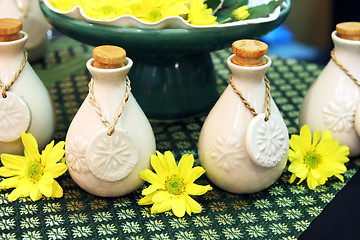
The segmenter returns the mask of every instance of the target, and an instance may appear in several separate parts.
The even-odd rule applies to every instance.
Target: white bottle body
[[[268,187],[278,179],[286,165],[287,153],[277,165],[271,168],[260,166],[251,159],[247,150],[246,136],[249,124],[254,117],[248,108],[247,109],[238,95],[234,91],[230,84],[225,90],[207,117],[202,128],[199,139],[199,156],[201,164],[205,169],[207,177],[217,186],[227,191],[235,193],[252,193],[260,191]],[[266,88],[264,82],[264,77],[265,73],[271,64],[271,60],[266,55],[267,62],[265,65],[254,67],[245,67],[236,65],[231,62],[232,54],[227,61],[232,74],[232,79],[236,87],[255,110],[258,113],[264,113],[266,106]],[[271,98],[271,114],[283,119],[274,101]]]
[[[125,177],[119,180],[113,181],[107,181],[98,177],[90,169],[88,164],[89,159],[87,155],[91,143],[100,131],[105,131],[108,129],[101,120],[93,105],[89,100],[89,94],[86,98],[76,114],[68,130],[66,138],[66,154],[68,166],[68,170],[71,176],[78,185],[85,190],[95,195],[109,197],[121,196],[129,193],[139,188],[143,181],[139,178],[138,173],[142,170],[150,168],[150,159],[151,155],[155,154],[155,138],[150,124],[142,110],[131,93],[121,116],[115,127],[115,131],[120,130],[126,132],[135,143],[139,152],[136,164],[130,173]],[[87,62],[87,67],[94,79],[94,96],[106,120],[111,124],[115,117],[124,97],[126,88],[125,78],[132,65],[132,60],[127,57],[127,66],[117,69],[99,69],[92,66],[93,58]]]
[[[42,150],[52,139],[55,129],[55,114],[49,94],[46,88],[27,61],[26,64],[19,76],[7,92],[14,93],[22,99],[27,105],[30,111],[30,124],[26,132],[31,133],[36,138],[40,150]],[[22,64],[24,57],[23,48],[29,36],[24,32],[20,32],[23,34],[23,38],[14,41],[6,42],[0,42],[0,79],[4,84],[8,84],[12,79]],[[23,155],[23,145],[19,135],[19,139],[9,142],[0,142],[0,153],[6,153]],[[8,129],[4,131],[12,131]]]
[[[354,81],[331,59],[316,80],[309,89],[303,101],[300,111],[300,126],[305,125],[309,125],[312,131],[323,130],[330,130],[334,140],[339,141],[340,145],[345,145],[349,147],[350,151],[350,156],[357,156],[360,152],[360,139],[355,128],[355,121],[360,121],[355,119],[355,112],[358,107],[360,99],[360,87],[354,83]],[[360,79],[360,41],[355,41],[343,39],[338,36],[336,30],[331,34],[335,47],[335,54],[336,58],[356,79]]]

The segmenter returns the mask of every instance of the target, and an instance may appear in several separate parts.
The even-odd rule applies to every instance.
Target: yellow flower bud
[[[231,17],[234,21],[244,20],[249,17],[248,7],[245,5],[243,6],[238,8],[232,12]]]

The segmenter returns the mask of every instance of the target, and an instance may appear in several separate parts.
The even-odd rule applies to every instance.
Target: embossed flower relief
[[[276,166],[281,160],[286,153],[288,147],[287,140],[288,142],[287,134],[284,134],[284,129],[279,124],[275,124],[273,121],[269,121],[267,124],[263,124],[259,126],[259,127],[256,131],[256,142],[258,146],[258,150],[255,161],[262,166],[271,167]]]
[[[354,102],[350,99],[346,97],[342,96],[335,96],[334,100],[330,101],[327,107],[323,111],[325,124],[327,124],[329,130],[336,131],[342,131],[344,130],[348,132],[353,128],[354,123],[354,119],[356,108]]]
[[[85,153],[86,155],[86,150],[88,143],[84,139],[79,137],[75,137],[66,143],[65,150],[66,148],[66,161],[68,165],[69,166],[75,171],[79,172],[80,173],[84,173],[89,172],[89,170],[85,160],[86,158]]]
[[[139,153],[136,145],[131,137],[126,133],[122,131],[116,131],[110,136],[107,135],[107,129],[97,134],[92,141],[89,146],[87,153],[87,163],[90,171],[97,177],[102,180],[107,181],[117,181],[129,175],[135,166],[138,160]]]
[[[238,137],[226,136],[218,136],[211,150],[211,157],[219,168],[222,168],[228,171],[229,170],[234,168],[235,167],[239,166],[239,163],[244,160],[246,156],[244,147],[240,144],[240,141]]]

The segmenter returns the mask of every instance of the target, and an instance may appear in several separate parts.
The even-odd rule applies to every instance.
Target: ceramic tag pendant
[[[26,132],[30,126],[31,118],[31,114],[28,106],[25,101],[16,94],[12,92],[6,92],[6,98],[0,98],[0,142],[11,142],[16,140],[20,138],[22,131]]]
[[[275,103],[272,99],[270,93],[270,85],[265,73],[271,64],[271,59],[265,55],[268,49],[267,44],[254,40],[240,40],[233,43],[232,48],[234,55],[230,56],[227,62],[232,74],[229,79],[230,83],[221,96],[207,117],[201,130],[198,146],[200,163],[205,168],[207,176],[215,185],[227,191],[235,193],[252,193],[260,191],[272,185],[280,176],[286,165],[288,145],[289,141],[287,128]]]
[[[89,144],[88,150],[86,156],[88,168],[95,176],[104,181],[110,181],[108,182],[118,181],[129,175],[135,166],[138,160],[139,154],[137,146],[132,137],[122,130],[115,130],[110,137],[106,128],[97,133]]]
[[[283,158],[286,154],[288,149],[289,141],[288,133],[287,128],[282,118],[280,118],[277,116],[270,115],[268,121],[265,121],[265,114],[263,113],[258,115],[251,120],[248,126],[246,134],[246,142],[247,150],[251,159],[260,166],[265,167],[273,167],[280,163]]]

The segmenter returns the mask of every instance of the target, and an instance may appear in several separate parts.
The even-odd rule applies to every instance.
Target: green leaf
[[[212,10],[215,10],[218,6],[220,4],[221,0],[206,0],[205,3],[207,4],[208,8],[212,8]]]
[[[230,17],[232,12],[236,9],[244,5],[246,5],[248,4],[248,0],[225,0],[222,7],[215,15],[216,17],[217,15],[217,21],[220,22]],[[220,0],[207,0],[206,2],[208,6],[208,7],[216,5],[213,9],[214,11],[220,2]],[[216,4],[217,1],[217,6]]]
[[[259,18],[268,17],[270,13],[272,13],[275,9],[277,7],[285,1],[286,0],[274,0],[266,4],[265,4],[249,8],[248,11],[250,14],[250,16],[246,19],[252,19]]]

